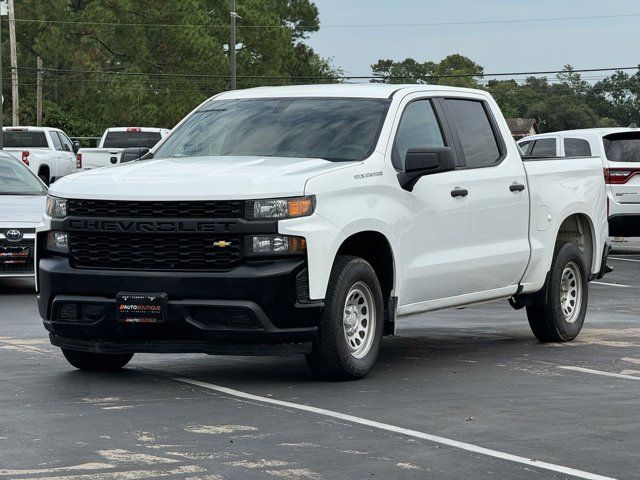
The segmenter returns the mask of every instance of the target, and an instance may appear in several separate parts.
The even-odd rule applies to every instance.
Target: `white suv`
[[[525,155],[535,157],[557,156],[562,157],[587,157],[596,156],[600,158],[603,164],[608,199],[609,231],[612,236],[640,236],[640,128],[603,128],[563,131],[527,137],[518,142]]]

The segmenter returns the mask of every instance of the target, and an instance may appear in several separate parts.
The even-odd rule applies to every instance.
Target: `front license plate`
[[[163,323],[166,317],[167,301],[167,295],[163,293],[144,294],[140,293],[119,293],[116,297],[118,320],[123,323],[130,324],[156,324]]]
[[[30,256],[30,247],[14,246],[2,246],[0,249],[0,264],[26,264]]]

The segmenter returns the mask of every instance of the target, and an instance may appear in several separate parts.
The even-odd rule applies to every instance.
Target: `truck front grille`
[[[22,259],[17,259],[20,263],[8,263],[6,261],[13,262],[17,260],[7,258],[0,256],[0,275],[5,274],[30,274],[34,273],[34,241],[32,240],[24,239],[18,242],[12,242],[2,239],[0,242],[0,253],[5,252],[5,248],[18,247],[29,248],[29,257]]]
[[[242,236],[235,235],[171,234],[156,235],[121,233],[115,235],[108,233],[70,232],[70,259],[73,267],[84,268],[142,270],[229,270],[235,268],[242,262],[243,254]]]
[[[241,218],[243,214],[243,201],[122,201],[100,200],[89,200],[69,199],[68,204],[68,215],[78,217],[108,217],[133,218]]]

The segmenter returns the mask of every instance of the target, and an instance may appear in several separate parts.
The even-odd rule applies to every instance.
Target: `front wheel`
[[[339,256],[334,264],[325,301],[325,308],[311,352],[306,358],[311,369],[319,377],[332,380],[351,380],[365,377],[371,370],[376,360],[380,347],[383,330],[384,312],[382,292],[375,272],[369,263],[359,257],[347,256]]]
[[[86,352],[62,348],[62,353],[70,364],[78,369],[90,371],[115,371],[124,367],[130,361],[134,354],[109,354]]]
[[[585,318],[588,300],[588,277],[586,264],[582,254],[576,245],[571,242],[565,242],[556,247],[552,264],[547,280],[542,290],[534,295],[532,303],[527,309],[527,315],[531,329],[536,337],[543,342],[565,342],[574,340],[581,331]]]

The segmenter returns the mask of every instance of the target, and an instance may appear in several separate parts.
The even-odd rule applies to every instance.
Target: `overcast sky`
[[[640,64],[640,0],[367,0],[314,0],[320,11],[321,29],[310,37],[309,44],[322,56],[330,59],[348,75],[371,75],[371,65],[381,58],[400,60],[410,57],[422,62],[428,60],[437,61],[449,54],[459,53],[469,57],[484,67],[486,73],[561,69],[566,63],[578,68],[633,66]],[[331,27],[346,24],[402,24],[532,19],[603,15],[628,15],[623,18],[609,18],[584,20],[472,25],[350,28]]]

